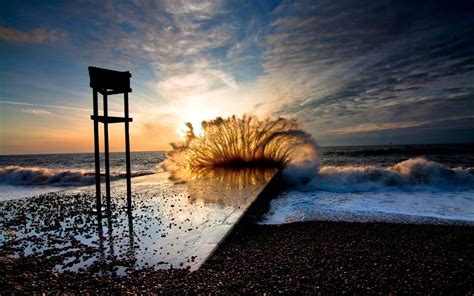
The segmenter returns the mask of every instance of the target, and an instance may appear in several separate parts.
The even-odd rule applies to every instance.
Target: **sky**
[[[346,1],[192,1],[180,0],[80,1],[2,1],[0,13],[0,154],[87,152],[93,151],[92,98],[87,67],[92,66],[131,72],[130,111],[134,120],[131,126],[131,146],[133,151],[170,150],[169,144],[182,138],[185,121],[198,126],[203,119],[247,113],[264,116],[297,118],[322,146],[345,145],[444,143],[474,142],[474,5],[473,1]],[[111,152],[124,150],[123,125],[110,125]],[[123,100],[119,95],[109,98],[110,114],[119,116],[123,111]]]

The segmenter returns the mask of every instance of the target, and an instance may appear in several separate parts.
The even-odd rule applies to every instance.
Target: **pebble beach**
[[[3,256],[7,250],[1,248],[0,285],[4,293],[30,294],[35,293],[71,293],[140,294],[144,293],[177,294],[217,293],[221,294],[266,293],[274,294],[285,293],[323,294],[331,293],[370,294],[398,294],[415,293],[471,295],[474,291],[474,230],[471,226],[453,225],[426,225],[375,223],[353,223],[317,221],[279,225],[254,225],[233,232],[222,244],[214,254],[199,270],[192,272],[186,269],[156,270],[150,267],[131,270],[127,276],[120,276],[114,273],[114,264],[97,264],[79,272],[54,272],[56,262],[47,255],[13,258]],[[99,275],[98,270],[109,271]]]

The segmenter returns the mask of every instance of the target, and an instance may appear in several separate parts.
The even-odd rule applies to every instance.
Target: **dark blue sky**
[[[131,109],[135,120],[132,129],[134,150],[167,149],[167,143],[179,137],[180,129],[184,121],[198,122],[219,115],[250,113],[261,115],[297,117],[322,145],[343,145],[462,142],[474,142],[474,5],[471,1],[158,1],[135,0],[131,1],[21,1],[3,4],[0,13],[0,98],[1,118],[0,135],[1,153],[88,151],[91,147],[90,94],[88,83],[87,66],[92,65],[120,70],[129,70],[133,73]],[[119,100],[110,106],[119,113],[122,107]],[[112,147],[121,150],[118,140]]]

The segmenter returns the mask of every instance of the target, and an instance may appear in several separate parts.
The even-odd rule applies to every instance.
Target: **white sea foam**
[[[261,223],[266,224],[279,224],[304,221],[316,221],[320,220],[339,221],[363,221],[419,222],[440,220],[474,223],[474,190],[467,191],[443,192],[431,192],[427,191],[417,192],[380,192],[346,193],[329,192],[325,191],[307,192],[289,191],[284,193],[278,198],[272,201],[270,209],[263,219]]]
[[[311,181],[296,186],[290,181],[289,189],[272,202],[270,211],[264,218],[262,223],[271,224],[276,224],[300,221],[325,220],[364,221],[411,220],[431,218],[436,219],[457,220],[474,222],[474,175],[464,168],[450,168],[436,162],[430,161],[424,158],[414,158],[398,163],[392,167],[364,166],[323,166]],[[292,169],[295,174],[299,173],[297,167]]]

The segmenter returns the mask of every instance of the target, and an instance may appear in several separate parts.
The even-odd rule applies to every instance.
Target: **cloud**
[[[474,115],[474,88],[470,81],[474,80],[474,43],[471,37],[474,20],[466,15],[474,8],[466,3],[455,6],[442,2],[438,3],[423,1],[417,4],[410,2],[367,1],[360,3],[345,1],[322,1],[316,3],[309,1],[284,1],[275,9],[271,29],[266,37],[263,68],[265,73],[257,80],[271,97],[260,108],[272,110],[274,114],[299,117],[316,136],[323,138],[332,133],[344,133],[381,130],[417,126],[428,122],[443,121],[450,125],[457,120],[446,120],[454,114],[464,117]]]
[[[0,99],[7,99],[5,100],[0,100],[0,104],[18,105],[23,106],[43,107],[50,108],[56,108],[70,110],[88,112],[92,111],[90,109],[73,107],[57,105],[53,105],[43,104],[31,103],[21,102],[10,100],[6,100],[9,98],[0,97]]]
[[[21,109],[21,112],[30,114],[35,115],[52,115],[54,114],[46,110],[40,109]]]
[[[419,130],[417,126],[434,122],[444,122],[450,125],[474,114],[474,42],[472,38],[474,25],[472,1],[460,1],[455,5],[447,1],[371,1],[287,0],[276,3],[268,1],[152,1],[144,0],[99,2],[87,0],[66,2],[59,10],[73,20],[69,26],[71,49],[82,61],[99,66],[130,70],[134,75],[134,111],[152,117],[168,114],[171,119],[166,122],[175,129],[180,121],[198,122],[211,116],[245,112],[298,117],[322,144],[333,133],[342,137],[352,134],[374,133],[389,130]],[[1,41],[16,42],[45,43],[62,38],[50,37],[61,32],[48,29],[21,31],[12,27],[0,27]],[[32,19],[29,23],[34,28],[40,21]],[[448,120],[454,114],[460,118]],[[52,20],[47,27],[55,27]]]
[[[179,15],[183,15],[194,18],[202,20],[203,19],[210,19],[214,17],[219,11],[223,1],[211,0],[212,1],[206,0],[164,0],[164,4],[166,11],[172,14]]]
[[[244,36],[239,29],[240,20],[236,20],[228,4],[220,1],[162,1],[149,3],[144,7],[128,3],[111,2],[105,12],[105,19],[99,18],[97,25],[104,24],[105,31],[111,31],[105,36],[114,36],[114,38],[106,41],[102,38],[98,38],[98,47],[105,45],[114,49],[117,54],[125,59],[129,56],[133,56],[137,59],[143,59],[143,64],[150,65],[156,80],[149,83],[155,104],[159,104],[160,108],[152,108],[154,113],[158,109],[175,113],[175,125],[179,125],[183,121],[199,122],[212,116],[230,113],[234,111],[249,110],[254,105],[246,99],[240,100],[240,106],[235,109],[236,95],[242,89],[235,69],[245,67],[248,62],[242,62],[242,57],[251,49],[254,33]],[[121,28],[126,19],[127,29],[134,32],[126,35],[123,29],[116,33],[117,28]],[[232,49],[238,39],[243,46],[241,50]],[[105,24],[106,20],[116,20],[115,25]],[[151,112],[149,108],[143,112]]]
[[[163,97],[171,99],[184,98],[203,94],[224,88],[238,89],[238,85],[233,76],[219,69],[214,69],[208,65],[206,61],[202,61],[202,62],[189,65],[188,64],[186,72],[176,71],[177,74],[169,77],[158,82],[157,89],[158,91]]]
[[[58,29],[54,29],[36,28],[29,31],[23,31],[10,27],[0,26],[0,41],[7,42],[18,43],[41,44],[56,44],[61,43],[67,41],[68,35],[65,31]]]
[[[336,133],[326,135],[326,145],[347,145],[347,143],[356,143],[359,145],[371,145],[375,143],[380,144],[414,144],[447,143],[470,143],[474,141],[474,117],[466,117],[429,122],[422,124],[416,124],[412,126],[403,126],[384,129],[380,130],[378,129],[340,134]]]

